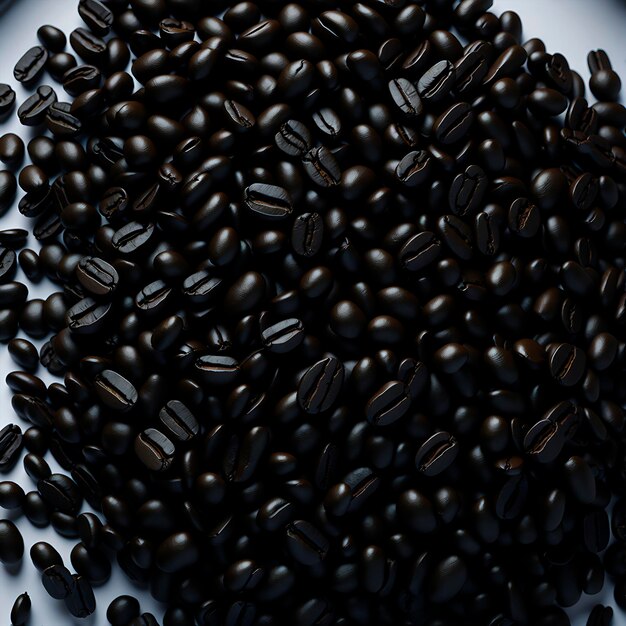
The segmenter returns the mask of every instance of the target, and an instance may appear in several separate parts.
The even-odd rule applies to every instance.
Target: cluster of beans
[[[79,13],[86,24],[67,37],[50,25],[38,30],[42,45],[29,50],[15,66],[15,79],[31,85],[46,71],[63,89],[40,84],[17,111],[22,123],[37,129],[27,148],[32,163],[19,171],[20,212],[31,219],[41,251],[25,250],[26,231],[0,232],[0,336],[23,371],[8,375],[15,412],[33,427],[0,432],[1,463],[10,466],[25,444],[25,467],[37,489],[26,494],[13,483],[2,483],[0,504],[21,508],[37,527],[52,523],[61,535],[81,538],[71,554],[74,576],[47,543],[32,549],[46,589],[79,617],[96,609],[91,586],[107,582],[112,560],[167,606],[165,626],[188,625],[567,625],[564,608],[602,589],[606,572],[616,579],[615,600],[626,605],[626,384],[626,222],[626,109],[616,102],[621,84],[602,50],[589,54],[592,93],[601,101],[589,107],[582,78],[537,38],[523,43],[519,16],[490,13],[491,0],[410,0],[228,2],[224,0],[80,0]],[[154,625],[133,598],[121,597],[106,613],[113,624]],[[61,288],[46,300],[29,300],[26,286],[13,281],[18,263],[32,282],[47,276]],[[25,156],[22,141],[11,134],[0,139],[0,158],[17,169]],[[16,193],[16,178],[0,172],[0,209],[7,211]],[[588,620],[595,626],[610,623],[612,610],[598,605]],[[15,93],[1,85],[0,114],[14,110]],[[47,387],[34,374],[40,365],[65,379]],[[48,449],[68,474],[52,474],[43,456]],[[46,340],[39,353],[16,332]],[[80,513],[83,497],[100,515]],[[16,613],[27,614],[28,597],[21,597]]]

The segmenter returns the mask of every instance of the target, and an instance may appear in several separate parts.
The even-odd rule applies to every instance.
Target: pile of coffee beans
[[[222,0],[79,0],[83,26],[66,35],[50,25],[38,29],[40,43],[19,58],[13,77],[33,90],[16,111],[23,125],[35,127],[27,147],[13,134],[0,138],[0,211],[9,211],[20,186],[19,212],[30,219],[40,250],[26,249],[28,231],[0,231],[0,336],[20,369],[7,377],[16,413],[30,428],[10,425],[0,433],[0,468],[10,467],[21,457],[35,488],[27,493],[13,482],[0,484],[0,504],[79,542],[71,552],[72,572],[49,544],[35,544],[30,552],[47,592],[80,618],[96,610],[92,586],[106,584],[113,564],[167,605],[164,626],[377,625],[567,626],[565,608],[602,589],[608,572],[618,605],[626,607],[626,108],[618,103],[621,82],[603,50],[589,54],[593,106],[585,98],[586,85],[561,54],[550,54],[540,39],[524,40],[517,13],[492,14],[492,0],[325,0],[234,2]],[[156,625],[131,596],[120,596],[106,610],[111,625]],[[6,521],[0,531],[0,559],[10,563],[23,556],[18,530]],[[33,283],[47,277],[59,287],[47,300],[30,299],[27,286],[14,281],[18,265]],[[0,113],[7,116],[17,105],[12,87],[0,84]],[[609,625],[613,610],[597,605],[587,623]],[[35,375],[40,365],[64,380],[47,386]],[[27,595],[13,607],[18,624],[31,607]],[[48,450],[67,474],[53,473],[44,457]],[[39,351],[17,332],[45,342]],[[84,500],[99,514],[82,512]]]

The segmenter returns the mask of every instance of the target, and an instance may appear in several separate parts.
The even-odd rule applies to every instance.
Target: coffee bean
[[[454,461],[458,453],[458,445],[453,436],[446,432],[440,432],[433,435],[425,442],[420,447],[415,458],[415,464],[418,470],[426,476],[434,476],[446,470]]]
[[[140,606],[138,601],[135,597],[128,595],[121,595],[112,600],[107,609],[106,616],[109,622],[114,626],[124,626],[132,620],[140,616]]]
[[[105,405],[113,411],[126,412],[132,409],[138,399],[138,394],[134,386],[126,379],[118,373],[112,370],[105,369],[97,375],[94,381],[95,390],[98,396]]]
[[[266,219],[278,220],[286,218],[292,211],[292,204],[288,192],[283,188],[265,184],[255,183],[246,189],[244,195],[244,200],[249,209],[256,215]]]
[[[403,114],[409,117],[417,117],[422,113],[423,107],[417,88],[409,80],[402,78],[398,78],[389,82],[389,92],[394,103]]]
[[[21,561],[24,551],[24,544],[22,536],[15,524],[9,520],[0,520],[0,561],[6,565],[13,565]]]
[[[412,151],[407,154],[398,164],[395,171],[396,177],[404,184],[410,187],[417,186],[425,182],[430,174],[432,166],[432,162],[430,157],[426,151]]]
[[[449,194],[449,202],[451,210],[457,215],[463,216],[474,213],[481,204],[485,194],[487,185],[487,179],[483,170],[477,166],[469,166],[464,173],[457,175],[452,183]]]
[[[64,598],[65,605],[71,615],[80,618],[84,618],[94,613],[96,609],[96,602],[91,585],[83,576],[72,576],[72,583],[70,591]]]
[[[594,606],[586,622],[586,626],[611,626],[613,615],[613,608],[599,604]]]
[[[15,79],[20,82],[28,84],[35,81],[41,74],[48,59],[48,53],[44,47],[36,46],[29,49],[20,59],[15,65],[13,73]]]
[[[163,434],[156,429],[150,428],[138,435],[135,441],[134,448],[137,455],[141,462],[149,469],[153,471],[162,471],[167,469],[173,461],[175,450],[174,444]]]
[[[406,386],[402,383],[398,381],[391,381],[382,386],[368,401],[366,409],[366,415],[369,422],[377,426],[386,426],[392,424],[402,417],[406,413],[410,406],[410,397],[408,396]]]
[[[16,461],[22,447],[23,439],[22,432],[19,426],[13,424],[9,424],[0,430],[0,469],[5,471],[13,466]]]
[[[66,318],[68,327],[72,333],[87,335],[97,333],[104,326],[106,319],[111,307],[110,303],[99,303],[90,298],[84,298],[66,312]]]
[[[291,240],[292,246],[295,252],[301,256],[308,257],[313,257],[320,251],[323,242],[324,230],[323,221],[321,217],[318,213],[306,213],[297,217],[292,227]]]
[[[5,116],[9,114],[14,108],[16,99],[16,95],[13,89],[8,85],[4,83],[0,83],[0,116]]]
[[[419,80],[417,87],[419,95],[424,101],[436,103],[440,101],[449,94],[456,82],[456,69],[450,61],[444,60],[435,64],[424,73]]]
[[[474,115],[467,103],[459,103],[452,106],[448,109],[436,120],[434,129],[437,137],[440,142],[445,145],[455,143],[466,136],[474,120]]]
[[[560,344],[554,351],[550,360],[550,370],[553,377],[561,384],[565,386],[571,386],[577,383],[585,373],[586,361],[584,353],[578,348],[569,344]]]
[[[301,520],[297,520],[287,525],[286,532],[287,547],[290,553],[296,560],[304,565],[311,566],[323,561],[326,557],[329,547],[329,543],[326,537],[315,527],[308,522]]]
[[[195,564],[199,558],[199,550],[192,536],[188,533],[184,532],[180,532],[172,535],[162,542],[157,549],[156,554],[156,562],[159,568],[168,573],[174,573]]]
[[[25,126],[37,126],[44,121],[48,110],[53,103],[57,102],[57,96],[54,90],[45,84],[37,88],[36,93],[28,98],[18,109],[18,116],[21,124]]]
[[[94,34],[101,36],[108,34],[113,23],[114,15],[112,11],[104,4],[96,0],[80,0],[78,10],[80,16]]]
[[[439,241],[432,232],[426,231],[413,236],[404,244],[399,253],[399,259],[403,267],[412,272],[416,272],[422,270],[434,262],[439,256],[441,249],[441,245]]]
[[[69,41],[71,46],[78,55],[88,63],[92,63],[95,65],[103,65],[105,61],[105,57],[107,50],[105,41],[98,36],[83,28],[77,28],[70,33]]]
[[[314,414],[326,411],[335,403],[343,385],[344,377],[344,366],[335,357],[329,356],[310,367],[300,381],[298,389],[298,401],[301,407],[308,413]]]
[[[76,275],[78,280],[85,289],[96,296],[102,296],[110,294],[116,290],[119,279],[119,276],[115,268],[105,261],[96,257],[84,257],[78,264],[76,271]]]
[[[171,437],[177,441],[187,441],[199,434],[200,426],[194,415],[191,412],[181,401],[174,400],[167,403],[161,410],[159,414],[159,418],[163,426]]]
[[[24,144],[21,138],[11,132],[0,136],[0,160],[7,165],[14,167],[21,165],[25,152]]]
[[[285,354],[297,348],[304,338],[304,328],[301,321],[295,318],[291,318],[277,323],[269,327],[262,331],[261,337],[265,346],[271,353],[280,354]]]
[[[29,595],[25,592],[18,596],[13,604],[10,615],[11,623],[15,626],[21,626],[27,623],[30,617],[31,605],[31,601]]]

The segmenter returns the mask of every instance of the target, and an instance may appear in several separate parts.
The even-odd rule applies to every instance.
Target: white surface
[[[586,57],[588,51],[602,47],[609,53],[615,68],[626,82],[626,45],[624,41],[624,28],[626,24],[626,0],[496,0],[493,11],[515,10],[523,17],[525,38],[540,37],[545,41],[549,52],[563,52],[573,66],[586,80],[588,76]],[[38,626],[65,626],[73,623],[97,626],[108,624],[105,617],[106,607],[114,597],[123,593],[130,593],[140,598],[143,610],[152,612],[160,619],[163,611],[147,592],[139,593],[115,567],[111,582],[96,590],[98,609],[97,614],[86,620],[71,620],[63,604],[50,598],[42,588],[38,574],[26,553],[21,568],[12,576],[0,567],[0,626],[9,625],[9,612],[14,599],[27,590],[34,604],[30,624]],[[7,12],[0,17],[0,82],[10,83],[16,90],[20,103],[27,94],[12,78],[12,67],[21,54],[36,42],[36,30],[41,24],[50,23],[58,26],[68,33],[81,23],[76,11],[77,0],[16,0]],[[36,541],[45,540],[56,546],[69,564],[69,552],[76,541],[61,538],[51,528],[35,530],[25,518],[15,520],[24,537],[26,550]],[[12,421],[18,421],[11,408],[9,391],[0,380],[0,427]],[[599,601],[610,602],[608,597],[596,596],[584,599],[580,607],[571,613],[579,616],[573,622],[574,626],[584,626],[590,607]],[[27,220],[14,211],[0,221],[0,228],[27,227]],[[33,131],[22,128],[16,119],[0,127],[0,134],[11,131],[19,134],[27,141]],[[8,478],[17,481],[28,490],[34,488],[20,463]],[[0,348],[0,379],[15,368],[5,349]],[[45,297],[50,291],[49,286],[39,285],[31,289],[31,297]],[[614,626],[626,626],[624,614],[614,617]],[[37,250],[34,239],[29,244]],[[10,513],[5,517],[14,519]]]

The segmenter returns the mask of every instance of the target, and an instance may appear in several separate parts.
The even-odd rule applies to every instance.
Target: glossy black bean
[[[18,596],[13,604],[10,615],[11,623],[15,626],[22,626],[28,622],[30,616],[31,606],[31,601],[29,595],[25,592]]]
[[[14,523],[9,520],[0,520],[0,562],[6,565],[14,565],[20,562],[23,556],[24,550],[24,544],[22,535]]]

